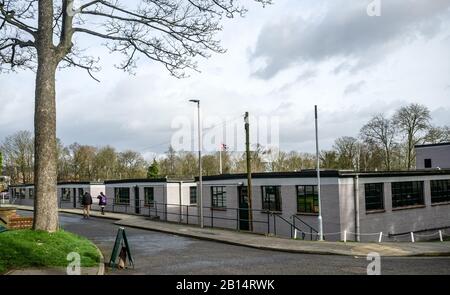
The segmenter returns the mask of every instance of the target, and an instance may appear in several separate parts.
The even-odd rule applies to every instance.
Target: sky
[[[208,141],[226,125],[234,125],[238,137],[243,135],[243,114],[247,111],[255,118],[269,118],[277,124],[275,134],[281,150],[295,150],[301,152],[314,152],[314,104],[319,107],[319,136],[321,149],[330,149],[338,136],[357,136],[362,125],[378,112],[390,115],[399,107],[412,103],[424,104],[429,108],[435,125],[450,125],[450,0],[273,0],[275,4],[264,7],[251,1],[243,1],[249,10],[245,17],[224,20],[222,32],[218,36],[227,52],[223,54],[214,54],[208,59],[197,59],[200,72],[188,72],[189,78],[179,79],[172,77],[162,65],[140,58],[134,76],[115,69],[113,65],[120,62],[97,42],[85,39],[78,40],[90,53],[101,56],[102,71],[96,75],[101,82],[97,83],[81,70],[62,70],[57,73],[57,135],[67,145],[75,142],[97,146],[110,145],[120,150],[131,149],[141,152],[148,158],[165,151],[183,122],[189,123],[189,130],[194,128],[195,106],[187,100],[194,98],[201,100],[203,123]],[[0,75],[0,140],[19,130],[33,130],[34,90],[34,75],[31,71]],[[377,5],[379,16],[368,16],[367,9],[368,4]]]

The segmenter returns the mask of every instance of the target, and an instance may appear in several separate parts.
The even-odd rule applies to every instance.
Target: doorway
[[[249,224],[249,206],[247,188],[246,186],[239,186],[238,188],[239,204],[239,229],[242,230],[246,230],[248,231],[250,229]]]
[[[135,204],[135,212],[136,214],[140,214],[140,204],[139,187],[137,186],[134,187]]]
[[[75,188],[74,187],[72,191],[73,193],[73,208],[76,208],[77,206],[77,195],[76,197],[77,189]]]

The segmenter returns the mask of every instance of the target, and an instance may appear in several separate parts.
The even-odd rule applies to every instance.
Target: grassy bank
[[[79,253],[81,257],[81,265],[86,267],[98,265],[100,258],[94,245],[88,240],[82,237],[61,230],[54,233],[50,233],[39,231],[23,230],[0,232],[0,274],[5,272],[10,269],[15,269],[33,267],[44,267],[67,266],[69,262],[66,259],[68,253],[73,252]]]

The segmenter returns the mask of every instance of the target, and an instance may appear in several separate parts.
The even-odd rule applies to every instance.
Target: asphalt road
[[[261,250],[244,247],[194,239],[167,234],[130,228],[125,228],[135,263],[135,269],[108,271],[108,274],[177,274],[181,275],[200,274],[235,274],[239,275],[284,274],[358,274],[365,275],[369,261],[364,257],[300,254]],[[109,261],[118,228],[112,220],[93,218],[87,220],[78,215],[60,214],[60,225],[66,230],[86,237],[98,245],[102,251],[107,261]],[[381,258],[381,274],[450,274],[450,257],[418,258]]]

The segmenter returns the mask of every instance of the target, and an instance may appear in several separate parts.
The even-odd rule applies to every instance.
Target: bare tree
[[[13,182],[29,183],[33,181],[33,168],[34,154],[33,137],[30,131],[20,131],[12,135],[6,137],[0,148],[5,158],[5,163],[7,167],[8,173],[12,178]]]
[[[353,137],[344,136],[336,139],[333,147],[337,152],[338,156],[339,168],[342,169],[356,169],[359,165],[357,164],[358,158],[357,160],[358,148],[358,140]]]
[[[430,127],[424,139],[424,143],[436,144],[437,143],[449,142],[450,140],[450,127],[446,126],[441,127],[439,126],[434,126]]]
[[[0,71],[13,71],[19,69],[31,69],[36,70],[35,102],[35,209],[34,228],[51,232],[56,231],[58,227],[57,200],[56,190],[57,172],[55,80],[57,67],[76,67],[84,69],[94,78],[95,71],[99,70],[98,58],[83,53],[81,39],[76,39],[76,35],[86,35],[103,41],[112,53],[120,53],[124,60],[116,67],[126,71],[132,71],[136,66],[137,58],[143,57],[163,64],[170,73],[177,77],[184,77],[186,69],[196,69],[195,56],[208,57],[210,52],[225,52],[215,36],[221,29],[220,23],[223,17],[231,17],[244,14],[246,10],[235,0],[142,0],[136,1],[114,0],[83,0],[80,7],[74,7],[74,0],[0,0]],[[253,0],[266,5],[271,0]]]
[[[403,132],[406,139],[406,149],[407,157],[406,166],[408,170],[412,168],[414,156],[414,146],[424,140],[428,131],[430,127],[430,119],[431,121],[430,113],[427,107],[419,104],[410,104],[410,105],[403,107],[396,111],[394,115],[393,120],[396,126]]]
[[[384,161],[385,167],[389,172],[391,169],[392,155],[392,151],[396,144],[395,140],[396,132],[395,126],[391,120],[385,118],[383,114],[378,114],[373,117],[370,121],[361,128],[360,133],[361,138],[368,144],[372,144],[377,145],[383,148],[385,154]]]

